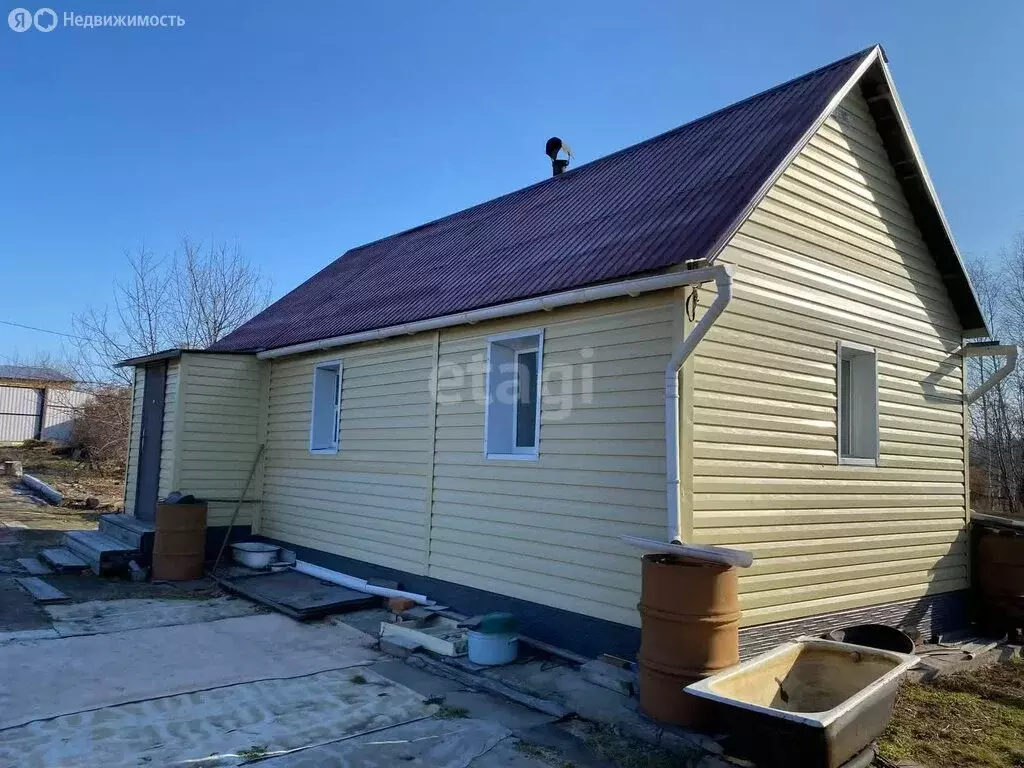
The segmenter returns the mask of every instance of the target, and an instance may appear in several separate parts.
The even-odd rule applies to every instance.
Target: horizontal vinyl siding
[[[421,574],[425,571],[430,442],[432,433],[431,374],[434,364],[433,335],[422,335],[410,340],[403,339],[272,361],[267,419],[267,451],[260,533],[275,538],[384,566]],[[337,455],[316,455],[309,453],[309,441],[313,371],[316,362],[342,360],[342,383],[340,445]]]
[[[831,116],[727,247],[722,259],[737,265],[734,301],[698,349],[693,362],[693,523],[696,542],[740,546],[753,552],[756,563],[741,577],[743,624],[753,625],[962,589],[967,585],[962,380],[960,325],[886,157],[860,92],[845,99],[839,120]],[[878,350],[881,459],[878,467],[837,466],[836,401],[836,340],[865,344]]]
[[[160,469],[158,497],[163,498],[173,490],[174,474],[174,464],[176,460],[174,437],[178,403],[179,365],[178,360],[171,360],[168,364],[166,375],[164,410],[162,428]]]
[[[124,507],[127,513],[134,514],[135,499],[138,474],[138,467],[141,436],[141,423],[144,394],[145,366],[134,367],[134,373],[130,433],[128,447],[128,455],[126,465]]]
[[[634,626],[639,624],[636,608],[640,585],[640,554],[619,540],[626,534],[663,538],[665,522],[664,371],[672,345],[674,300],[670,292],[539,314],[493,324],[453,329],[443,332],[440,345],[441,399],[437,407],[429,576]],[[543,379],[539,460],[535,461],[485,460],[483,454],[485,412],[482,395],[474,396],[474,383],[483,389],[488,336],[513,330],[544,328]],[[592,396],[585,402],[582,386],[591,377],[584,365],[592,366]],[[461,381],[445,373],[462,371]]]
[[[178,454],[176,458],[177,489],[209,500],[208,526],[227,525],[243,490],[257,450],[260,409],[260,374],[263,363],[248,355],[186,354],[182,359],[181,401],[184,412],[180,421],[181,434],[177,436]],[[259,498],[258,484],[254,481],[245,498],[253,500],[241,507],[237,524],[244,525],[251,523],[253,509]]]

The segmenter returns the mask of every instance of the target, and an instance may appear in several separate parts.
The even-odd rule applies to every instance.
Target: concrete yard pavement
[[[43,577],[71,597],[68,605],[38,606],[13,580],[24,573],[16,558],[34,556],[42,546],[53,546],[65,529],[89,524],[65,510],[41,507],[0,487],[0,670],[0,766],[225,766],[259,762],[277,768],[403,765],[448,768],[608,768],[626,763],[632,766],[690,764],[666,759],[666,753],[608,734],[610,730],[579,719],[563,722],[493,694],[476,690],[378,652],[376,631],[381,615],[375,611],[303,624],[222,593],[209,581],[179,585],[129,582],[84,574]]]
[[[571,762],[578,766],[610,766],[576,747],[568,733],[552,736],[555,719],[499,698],[473,691],[386,657],[372,648],[374,638],[345,625],[328,621],[302,624],[274,613],[155,628],[127,629],[86,636],[8,642],[0,648],[0,667],[8,671],[0,682],[0,766],[234,765],[257,760],[276,766],[371,766],[408,765],[525,768]],[[545,742],[568,745],[568,750],[543,746]]]

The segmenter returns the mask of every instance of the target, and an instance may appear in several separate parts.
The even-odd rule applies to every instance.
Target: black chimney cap
[[[552,172],[555,176],[559,175],[565,170],[569,163],[572,156],[572,152],[568,145],[563,142],[559,137],[550,137],[545,144],[545,152],[552,161]],[[567,158],[557,158],[560,151],[564,152]]]

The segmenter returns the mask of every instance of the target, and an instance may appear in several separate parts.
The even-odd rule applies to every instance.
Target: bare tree
[[[168,316],[172,333],[182,345],[203,349],[218,340],[265,307],[269,299],[269,284],[258,269],[244,259],[237,245],[230,246],[225,243],[214,243],[204,250],[203,244],[185,237],[182,242],[182,256],[174,261],[173,277],[170,288],[174,310]]]
[[[264,307],[269,301],[270,285],[259,269],[245,260],[237,245],[218,243],[204,244],[186,237],[182,239],[180,252],[160,258],[144,245],[124,254],[127,266],[125,279],[115,280],[113,305],[91,307],[73,318],[76,367],[84,380],[131,385],[131,371],[113,368],[117,361],[174,347],[204,348],[221,338]]]
[[[971,441],[972,502],[978,509],[1024,515],[1024,369],[1018,368],[997,386],[986,393],[970,408]],[[974,261],[968,266],[993,336],[1005,343],[1021,344],[1024,339],[1024,234],[1019,234],[1009,249],[1004,249],[994,261]],[[974,388],[994,373],[1003,363],[999,358],[976,358],[968,360],[966,371],[968,388]]]

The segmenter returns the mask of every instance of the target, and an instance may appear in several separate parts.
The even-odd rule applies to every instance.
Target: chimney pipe
[[[572,152],[568,145],[563,142],[559,137],[552,137],[547,140],[545,147],[545,152],[552,161],[552,175],[555,176],[562,174],[568,165],[572,156]],[[560,150],[567,156],[563,158],[557,157]]]

